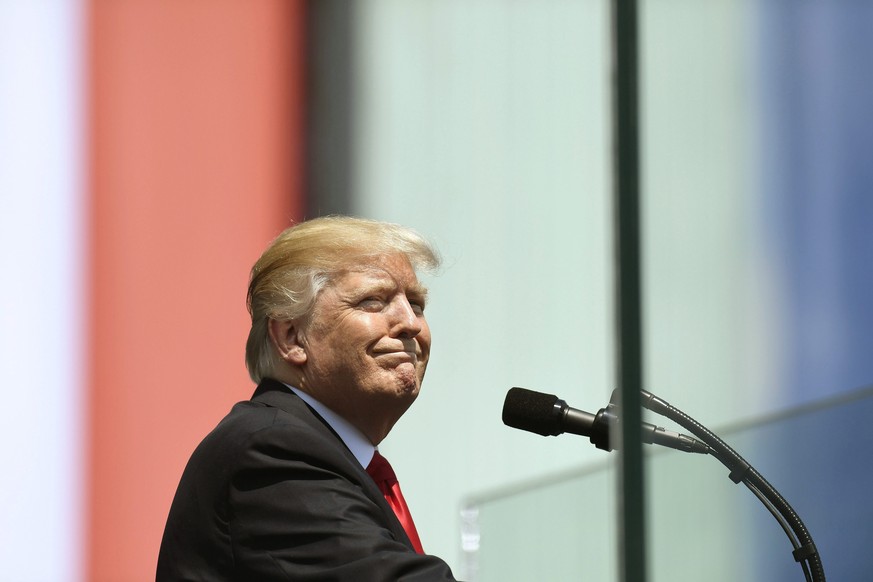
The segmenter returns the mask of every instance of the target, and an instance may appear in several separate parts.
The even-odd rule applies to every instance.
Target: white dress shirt
[[[305,392],[292,386],[285,384],[289,389],[317,412],[339,436],[365,470],[377,449],[363,433],[342,417]]]

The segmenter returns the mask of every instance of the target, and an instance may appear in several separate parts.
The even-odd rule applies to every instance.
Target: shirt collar
[[[375,452],[376,448],[363,433],[342,417],[305,392],[292,386],[285,384],[289,389],[319,414],[338,435],[362,467],[367,468]]]

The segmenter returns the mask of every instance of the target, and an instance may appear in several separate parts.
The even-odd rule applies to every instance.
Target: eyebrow
[[[371,291],[384,291],[398,287],[395,280],[388,276],[380,276],[376,276],[368,277],[368,281],[363,284],[355,287],[353,291],[354,294],[364,294]],[[406,288],[406,294],[420,297],[422,299],[427,299],[428,295],[428,288],[420,282],[415,283]]]
[[[407,295],[412,295],[412,296],[421,300],[423,305],[427,303],[428,295],[428,288],[421,284],[417,284],[407,289]]]
[[[406,291],[419,295],[423,297],[428,297],[428,288],[424,285],[418,282],[410,287]]]

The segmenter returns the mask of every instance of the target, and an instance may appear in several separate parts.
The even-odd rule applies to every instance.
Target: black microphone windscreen
[[[555,413],[555,404],[559,400],[556,395],[546,394],[528,390],[522,388],[514,387],[509,390],[506,396],[502,414],[502,419],[505,425],[515,428],[532,432],[545,436],[553,436],[561,433],[559,427],[560,419]]]

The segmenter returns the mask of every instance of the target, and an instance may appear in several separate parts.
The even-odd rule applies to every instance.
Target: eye
[[[361,300],[358,304],[359,307],[365,310],[370,311],[377,311],[382,309],[385,303],[384,299],[378,296],[370,296]]]
[[[419,316],[423,315],[425,308],[425,302],[422,300],[413,299],[409,299],[410,306],[411,306],[414,313]]]

